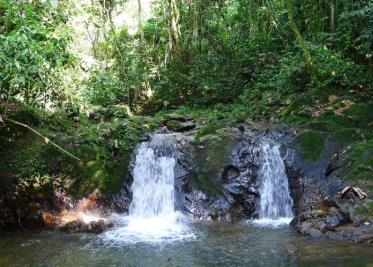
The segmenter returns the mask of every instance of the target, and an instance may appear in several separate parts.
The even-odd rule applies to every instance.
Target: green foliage
[[[126,99],[125,92],[121,86],[122,84],[119,80],[112,75],[109,75],[109,69],[98,69],[92,71],[89,79],[85,82],[85,86],[87,86],[84,97],[89,103],[93,105],[106,106],[114,104],[119,103]]]
[[[23,100],[27,103],[37,105],[45,105],[48,101],[53,102],[57,100],[61,97],[58,69],[65,65],[69,62],[70,58],[67,48],[69,41],[68,31],[66,27],[62,27],[66,21],[66,17],[61,10],[54,10],[48,4],[37,1],[30,3],[22,1],[12,1],[4,0],[0,2],[0,99],[7,99],[11,97],[16,97]]]

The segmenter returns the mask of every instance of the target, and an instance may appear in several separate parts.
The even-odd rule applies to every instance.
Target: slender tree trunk
[[[142,27],[142,7],[141,0],[137,0],[138,6],[138,29],[140,32],[140,39],[142,45],[144,42],[144,33]]]
[[[330,0],[330,30],[333,34],[335,31],[335,22],[336,6],[336,0]]]
[[[183,60],[182,46],[181,42],[180,21],[180,13],[176,0],[170,0],[170,15],[171,19],[170,28],[170,35],[172,43],[172,46],[175,51],[175,53],[179,59]]]
[[[291,27],[296,37],[298,44],[302,50],[305,61],[308,66],[309,69],[312,73],[317,74],[317,70],[313,59],[307,47],[304,39],[299,29],[293,16],[293,9],[292,0],[286,0],[286,4],[288,15],[288,19]]]

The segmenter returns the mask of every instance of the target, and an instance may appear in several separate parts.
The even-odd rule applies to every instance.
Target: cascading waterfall
[[[164,156],[157,156],[157,151],[153,148],[149,147],[148,144],[143,143],[139,149],[136,158],[136,164],[134,170],[134,180],[131,188],[133,193],[133,199],[129,209],[129,216],[137,218],[150,218],[169,215],[175,213],[174,208],[174,176],[175,158]]]
[[[104,240],[118,242],[155,242],[168,240],[169,241],[189,238],[193,236],[188,230],[183,217],[179,212],[175,211],[174,200],[174,172],[176,161],[174,154],[173,135],[169,134],[157,134],[152,137],[150,142],[141,143],[137,149],[135,164],[133,172],[134,180],[131,187],[132,195],[132,201],[130,205],[128,216],[117,215],[113,218],[122,226],[103,234]]]
[[[259,213],[259,219],[254,222],[264,225],[277,226],[290,223],[293,216],[292,210],[293,202],[289,192],[288,179],[285,172],[285,166],[280,153],[280,147],[278,144],[274,144],[267,142],[263,142],[262,148],[263,158],[263,162],[260,169],[258,177],[260,198]]]

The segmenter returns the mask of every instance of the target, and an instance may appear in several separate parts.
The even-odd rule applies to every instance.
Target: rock
[[[222,180],[222,181],[226,182],[233,179],[237,178],[240,174],[240,172],[239,168],[233,165],[229,165],[225,166],[221,176]]]
[[[167,114],[164,116],[164,120],[168,121],[173,120],[183,122],[191,121],[192,119],[192,118],[185,116],[177,114]]]
[[[151,136],[148,134],[146,134],[138,141],[142,142],[146,142],[150,141]]]
[[[334,199],[326,198],[324,198],[316,203],[316,206],[315,206],[317,210],[328,211],[332,208],[334,207],[334,208],[338,207],[338,206]]]
[[[326,224],[326,226],[330,229],[334,229],[341,223],[340,219],[341,218],[336,215],[328,215],[325,220]]]
[[[69,233],[95,233],[97,234],[114,227],[114,224],[111,222],[103,220],[93,221],[86,223],[81,220],[75,220],[65,224],[65,225],[60,228],[63,231]]]
[[[373,226],[370,220],[369,216],[357,214],[356,210],[359,205],[353,205],[349,199],[335,197],[337,198],[328,200],[332,207],[327,210],[309,211],[303,212],[299,214],[292,220],[291,225],[297,232],[303,235],[308,236],[314,239],[327,239],[346,242],[373,242]],[[344,193],[348,194],[348,190]]]
[[[182,132],[194,129],[195,128],[195,124],[194,123],[190,121],[186,122],[182,122],[175,120],[171,120],[167,122],[166,125],[169,130],[177,132]]]
[[[29,214],[22,219],[22,228],[29,230],[35,230],[40,229],[45,227],[45,223],[43,219],[42,213],[37,211]]]
[[[49,227],[49,228],[53,227],[57,225],[58,220],[57,216],[56,216],[53,214],[49,212],[43,212],[42,216],[45,226]]]
[[[238,125],[237,128],[238,128],[240,132],[244,133],[245,131],[245,126],[242,124]]]

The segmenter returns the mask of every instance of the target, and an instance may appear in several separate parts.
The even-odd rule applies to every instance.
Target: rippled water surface
[[[310,241],[293,233],[288,227],[273,229],[244,224],[215,224],[206,223],[193,225],[190,229],[196,235],[195,239],[173,242],[141,243],[132,243],[116,245],[105,243],[99,235],[67,234],[57,232],[23,233],[8,233],[0,235],[0,266],[368,266],[369,263],[373,264],[373,246]]]

